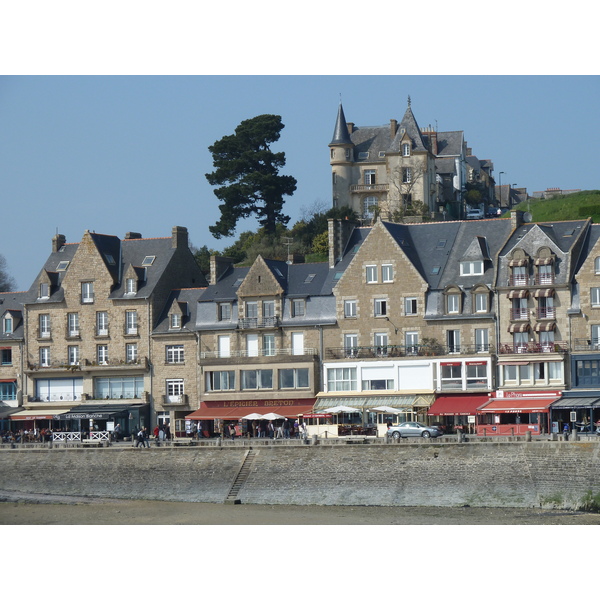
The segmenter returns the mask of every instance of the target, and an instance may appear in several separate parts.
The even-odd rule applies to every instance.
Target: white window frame
[[[365,276],[367,284],[373,284],[378,283],[378,270],[376,265],[365,265]]]
[[[108,345],[104,344],[100,345],[97,345],[96,353],[97,359],[98,364],[103,365],[108,364],[109,357],[108,352]]]
[[[402,183],[404,183],[408,184],[412,182],[412,168],[410,167],[403,167],[402,170]]]
[[[3,332],[6,334],[12,334],[13,332],[13,320],[11,316],[8,315],[4,317],[3,322]]]
[[[51,328],[50,315],[46,313],[39,315],[39,330],[40,338],[51,338]]]
[[[446,338],[448,349],[448,353],[452,354],[456,353],[460,353],[461,349],[461,333],[460,329],[446,330]]]
[[[96,314],[96,336],[108,336],[108,312],[104,311],[98,311]]]
[[[387,332],[375,332],[373,338],[374,348],[376,355],[387,356],[389,341]]]
[[[166,345],[166,364],[184,364],[185,360],[184,344],[178,344],[176,345]]]
[[[79,350],[79,346],[69,346],[67,347],[68,357],[68,364],[71,365],[78,365],[79,363],[80,357]]]
[[[364,172],[364,185],[368,185],[367,186],[376,184],[376,170],[374,169],[366,169]]]
[[[357,391],[357,367],[336,367],[327,369],[327,392]]]
[[[68,325],[68,335],[71,337],[76,337],[80,335],[79,318],[79,313],[68,313],[67,318],[68,322],[67,327]]]
[[[344,301],[344,318],[357,318],[357,299],[348,299]]]
[[[460,295],[457,293],[449,293],[447,296],[447,314],[456,314],[460,313]]]
[[[169,328],[172,329],[181,329],[182,323],[182,315],[178,313],[171,313],[170,318],[170,324]]]
[[[205,381],[205,392],[213,392],[230,391],[235,390],[235,370],[222,370],[220,371],[207,371]]]
[[[126,289],[125,293],[128,295],[135,295],[137,292],[137,280],[134,278],[127,278],[126,281]]]
[[[394,278],[394,272],[392,264],[383,264],[381,268],[382,282],[385,283],[393,282]]]
[[[383,317],[387,316],[387,310],[388,298],[374,298],[374,317]]]
[[[406,143],[403,143],[402,146],[402,156],[407,157],[411,155],[411,148],[410,144]]]
[[[405,350],[406,354],[414,355],[418,353],[419,343],[419,331],[407,331],[404,335]]]
[[[368,196],[363,199],[363,218],[367,219],[371,219],[376,209],[378,208],[379,200],[376,196]]]
[[[489,294],[486,292],[479,292],[475,294],[475,312],[480,313],[485,313],[489,312],[488,306],[489,300]]]
[[[275,334],[264,334],[262,337],[262,348],[263,346],[262,355],[265,356],[273,356],[276,354],[275,345]]]
[[[94,303],[94,289],[93,282],[81,282],[81,303]]]
[[[136,363],[138,358],[138,343],[127,343],[126,346],[126,363]]]
[[[50,287],[49,283],[40,283],[39,290],[39,294],[38,299],[48,299],[49,297],[49,293]]]
[[[50,366],[50,348],[48,347],[40,347],[39,350],[39,358],[40,366],[42,367],[46,367]]]
[[[600,287],[594,287],[590,289],[590,298],[591,306],[594,307],[600,307]]]
[[[182,400],[185,393],[185,383],[183,378],[175,378],[171,379],[165,379],[165,386],[166,396],[169,401],[178,401]]]
[[[349,358],[357,356],[358,338],[358,334],[354,333],[344,334],[343,345],[344,343],[344,353],[345,357]]]
[[[301,317],[305,316],[306,304],[305,299],[292,299],[292,317]]]
[[[598,257],[596,257],[594,261],[594,271],[596,275],[600,275],[600,256]]]
[[[484,271],[483,266],[483,260],[477,261],[465,261],[460,263],[460,276],[477,276],[482,275]]]
[[[418,303],[416,297],[404,297],[404,308],[406,316],[413,316],[418,314]]]
[[[126,335],[138,335],[138,316],[137,311],[126,311],[125,315],[126,319]]]
[[[476,352],[489,352],[489,330],[486,328],[475,328],[475,338]]]
[[[258,301],[245,301],[245,318],[252,319],[258,319]]]

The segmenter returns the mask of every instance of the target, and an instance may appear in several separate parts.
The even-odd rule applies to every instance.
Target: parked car
[[[467,208],[466,218],[467,220],[482,219],[484,218],[484,214],[483,209],[477,208]]]
[[[431,437],[438,437],[444,434],[436,427],[431,427],[418,422],[405,422],[392,426],[388,429],[387,435],[397,439],[407,437],[422,437],[426,438]]]

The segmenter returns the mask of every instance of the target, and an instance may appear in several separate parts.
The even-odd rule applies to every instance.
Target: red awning
[[[455,395],[449,395],[439,396],[434,402],[427,412],[428,415],[452,416],[475,415],[477,409],[489,401],[488,395],[469,395],[457,394]]]
[[[211,402],[201,402],[201,408],[190,414],[186,415],[186,419],[195,420],[208,420],[215,419],[232,420],[239,419],[252,413],[264,414],[271,413],[275,413],[290,418],[295,418],[299,415],[312,412],[316,400],[305,400],[285,401],[280,405],[269,401],[268,405],[264,405],[266,401],[260,401],[249,403],[233,402],[229,403],[225,401]],[[246,404],[246,406],[240,406],[240,404]],[[249,407],[247,404],[253,404]]]
[[[525,399],[494,400],[484,407],[479,408],[477,412],[492,413],[525,413],[542,412],[546,411],[553,402],[557,400],[557,397],[547,398]]]

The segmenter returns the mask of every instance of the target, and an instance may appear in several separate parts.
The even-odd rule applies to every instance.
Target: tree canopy
[[[254,215],[267,234],[274,236],[277,224],[287,225],[291,217],[283,215],[284,196],[291,196],[296,189],[297,179],[288,175],[280,175],[279,171],[285,164],[285,152],[273,153],[269,145],[279,140],[281,131],[284,127],[280,116],[265,114],[240,122],[233,135],[226,135],[209,147],[213,160],[214,171],[205,175],[211,186],[219,186],[213,192],[220,201],[221,219],[208,228],[217,240],[223,236],[232,236],[239,220]]]
[[[15,281],[13,277],[8,273],[6,265],[6,261],[3,255],[0,255],[0,292],[6,292],[13,291],[15,286]]]

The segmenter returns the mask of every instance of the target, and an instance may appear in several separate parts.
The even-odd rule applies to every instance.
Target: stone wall
[[[256,453],[249,475],[238,496],[241,503],[256,504],[422,506],[461,506],[577,508],[588,493],[600,494],[600,444],[592,442],[560,442],[498,443],[482,444],[392,444],[380,446],[270,446],[254,449]],[[134,448],[0,450],[1,490],[68,495],[197,502],[223,502],[245,458],[248,447],[219,447],[167,448],[138,449]]]

